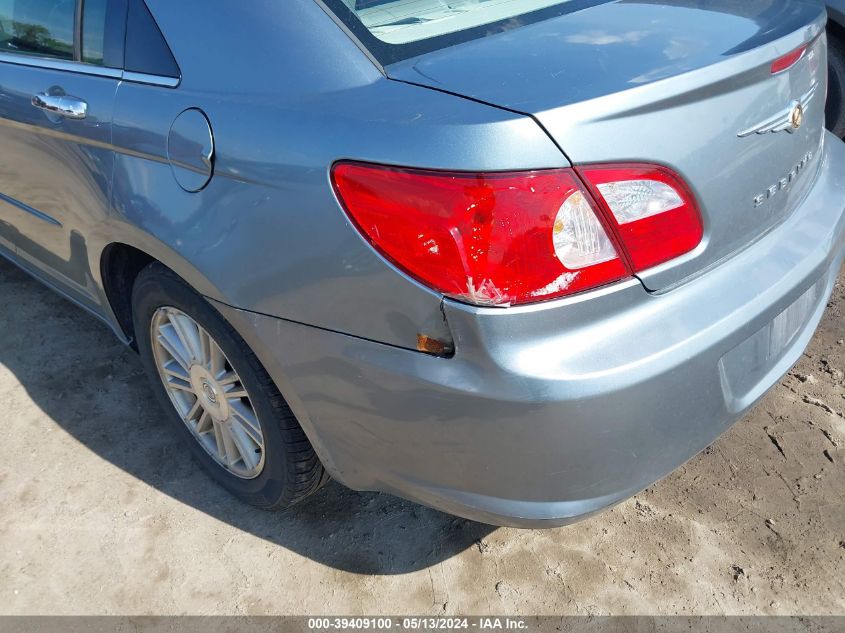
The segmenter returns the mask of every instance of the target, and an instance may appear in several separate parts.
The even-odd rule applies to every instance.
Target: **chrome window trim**
[[[11,53],[0,52],[0,62],[16,65],[68,72],[113,79],[123,80],[129,82],[171,88],[177,88],[181,82],[180,78],[167,77],[121,70],[122,69],[98,66],[77,62]]]
[[[128,82],[146,84],[163,87],[171,88],[175,88],[179,86],[181,82],[181,78],[170,77],[127,71],[122,71],[122,79]]]
[[[119,79],[124,73],[119,69],[95,66],[78,62],[19,54],[0,52],[0,62],[10,63],[10,64],[54,70]]]

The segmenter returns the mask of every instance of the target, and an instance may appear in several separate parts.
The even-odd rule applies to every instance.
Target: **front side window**
[[[74,29],[76,4],[75,0],[0,0],[0,52],[8,52],[49,57],[67,60],[72,60],[74,56]]]
[[[608,0],[328,0],[320,0],[370,51],[384,65],[466,41],[485,37],[545,19],[569,13]]]

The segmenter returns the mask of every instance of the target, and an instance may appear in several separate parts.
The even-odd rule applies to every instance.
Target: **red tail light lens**
[[[606,209],[608,217],[614,221],[616,230],[634,271],[638,272],[669,261],[694,250],[702,240],[703,232],[701,217],[695,198],[686,185],[675,173],[657,165],[615,165],[592,166],[579,169],[579,173],[590,184],[599,203]]]
[[[808,46],[804,45],[799,48],[776,60],[772,63],[771,70],[771,74],[777,74],[789,69],[802,59],[807,50]]]
[[[376,250],[418,281],[448,296],[477,305],[515,305],[555,298],[604,285],[693,250],[702,239],[702,223],[693,197],[681,179],[665,168],[645,165],[599,166],[580,169],[581,178],[571,169],[502,173],[451,173],[397,168],[343,161],[333,167],[332,178],[337,195],[351,220]]]
[[[571,170],[549,170],[529,172],[476,174],[423,171],[344,162],[335,165],[332,175],[336,191],[351,220],[376,249],[411,276],[426,285],[454,298],[479,305],[512,305],[550,299],[612,282],[630,274],[602,223],[594,202]]]

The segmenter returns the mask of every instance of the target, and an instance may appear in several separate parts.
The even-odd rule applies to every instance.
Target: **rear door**
[[[110,0],[0,0],[0,197],[0,243],[14,249],[19,261],[86,305],[95,306],[97,302],[87,254],[86,236],[95,231],[108,211],[114,156],[111,145],[113,103],[121,74],[125,2]]]

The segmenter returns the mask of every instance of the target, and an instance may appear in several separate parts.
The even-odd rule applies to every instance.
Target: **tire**
[[[186,445],[185,453],[193,456],[216,482],[243,502],[264,509],[278,509],[292,506],[316,491],[328,480],[328,476],[300,425],[272,380],[251,349],[213,307],[173,272],[159,263],[152,263],[140,272],[134,284],[132,295],[133,321],[140,357],[161,406]],[[170,393],[178,393],[165,387],[164,378],[158,369],[163,347],[155,347],[151,330],[154,319],[171,314],[188,316],[206,332],[225,356],[226,366],[239,377],[238,389],[243,388],[248,395],[248,403],[258,420],[264,448],[254,450],[262,456],[260,473],[249,478],[237,475],[220,461],[223,450],[212,458],[212,449],[205,448],[199,437],[184,419]],[[218,439],[216,420],[213,429],[204,436],[208,443]],[[197,403],[201,397],[188,394]]]
[[[828,51],[829,69],[829,87],[826,125],[832,132],[841,138],[845,138],[845,38],[841,37],[839,31],[828,31],[829,47]]]

